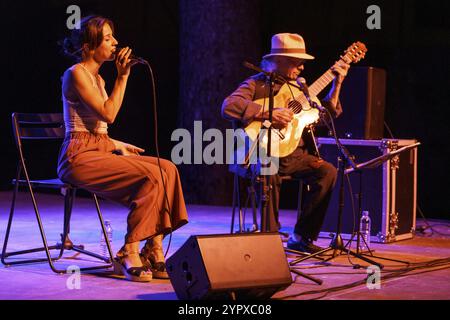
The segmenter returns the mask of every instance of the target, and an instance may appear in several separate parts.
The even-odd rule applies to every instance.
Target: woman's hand
[[[141,153],[145,152],[145,150],[136,146],[120,141],[112,139],[111,139],[113,142],[115,146],[115,151],[119,152],[121,155],[125,156],[134,155],[138,155]]]
[[[145,152],[145,150],[131,144],[123,143],[121,148],[116,151],[119,151],[122,155],[126,156],[133,155],[138,155],[141,153]]]
[[[129,76],[131,67],[136,64],[137,64],[137,61],[129,59],[132,49],[128,47],[124,47],[126,48],[122,48],[116,56],[116,58],[115,62],[118,73],[118,77]]]

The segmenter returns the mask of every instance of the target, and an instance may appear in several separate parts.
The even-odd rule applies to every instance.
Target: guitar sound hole
[[[288,102],[288,107],[293,111],[296,113],[300,112],[302,110],[302,106],[301,103],[295,100],[290,100],[292,101]]]

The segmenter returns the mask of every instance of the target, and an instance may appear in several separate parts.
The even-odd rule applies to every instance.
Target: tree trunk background
[[[225,129],[231,128],[231,123],[221,117],[221,105],[225,97],[229,95],[245,78],[253,73],[242,66],[244,60],[256,62],[261,58],[261,48],[254,45],[261,43],[259,26],[260,14],[258,0],[243,1],[239,0],[202,0],[196,1],[180,0],[180,85],[179,110],[179,127],[188,129],[194,139],[194,121],[202,121],[203,132],[210,128],[217,128],[225,134]],[[216,164],[212,165],[199,164],[195,165],[179,165],[185,196],[187,203],[217,205],[231,205],[233,180],[227,164]],[[204,149],[211,142],[203,142]],[[192,141],[192,162],[194,149]]]

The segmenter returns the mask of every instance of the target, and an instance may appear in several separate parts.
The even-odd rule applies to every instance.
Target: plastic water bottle
[[[369,246],[370,249],[370,238],[371,224],[371,220],[369,216],[369,211],[364,211],[363,210],[362,215],[360,222],[360,232],[361,236],[360,243],[360,250],[367,250]]]
[[[103,233],[101,230],[101,234],[100,245],[101,255],[105,257],[109,257],[109,253],[108,251],[107,244],[104,237]],[[112,244],[113,230],[111,224],[112,223],[108,220],[104,220],[106,232],[111,248],[112,250]]]

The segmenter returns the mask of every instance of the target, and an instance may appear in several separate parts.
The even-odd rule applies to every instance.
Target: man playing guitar
[[[333,165],[308,152],[308,144],[301,137],[303,132],[299,131],[299,140],[290,148],[289,155],[280,154],[278,174],[269,177],[272,187],[269,193],[269,204],[268,213],[269,217],[268,230],[277,232],[279,228],[278,217],[279,195],[281,183],[280,176],[287,175],[297,178],[303,179],[310,189],[304,196],[302,214],[296,223],[293,235],[289,238],[287,246],[291,249],[300,251],[313,253],[323,249],[313,244],[318,237],[327,209],[335,183],[337,171]],[[269,118],[268,104],[265,102],[268,96],[269,90],[264,73],[259,73],[247,79],[229,96],[224,101],[222,107],[222,115],[225,119],[234,121],[240,126],[245,128],[254,123],[256,127],[261,126],[261,122]],[[305,62],[315,58],[306,53],[304,40],[299,34],[283,33],[273,35],[271,53],[264,56],[260,67],[267,72],[273,72],[287,80],[295,83],[304,69]],[[338,98],[342,83],[350,66],[346,60],[340,59],[329,71],[329,76],[332,86],[326,98],[321,103],[335,118],[342,113],[342,107]],[[274,90],[275,99],[272,122],[273,128],[283,131],[294,126],[296,109],[283,104],[283,99],[277,100],[281,90],[287,90],[288,85],[281,81],[275,81]],[[297,110],[300,115],[302,110]]]

